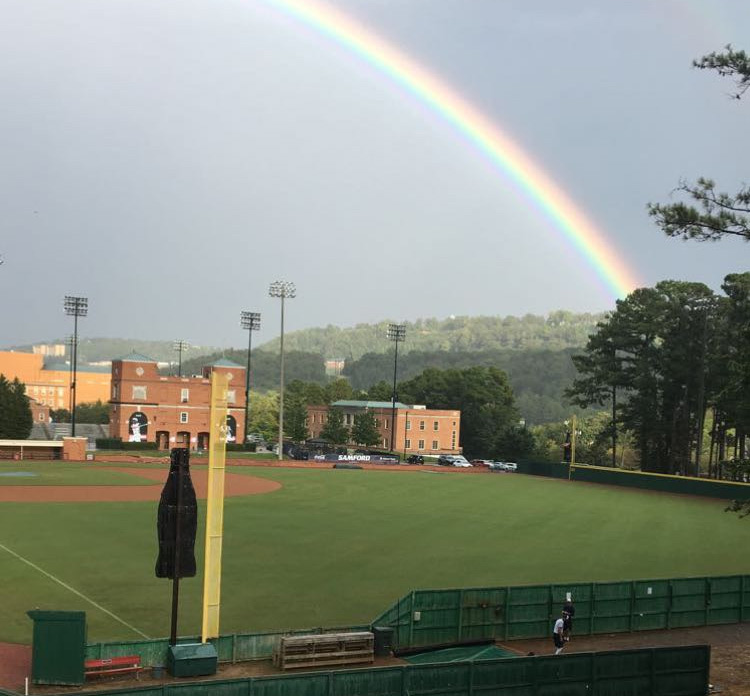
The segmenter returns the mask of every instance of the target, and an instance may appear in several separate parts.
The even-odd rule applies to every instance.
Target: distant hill
[[[124,356],[134,351],[154,359],[158,362],[178,361],[178,354],[173,348],[173,341],[153,341],[133,339],[109,338],[79,338],[79,345],[78,360],[82,363],[88,363],[113,360]],[[183,354],[183,363],[187,358],[218,353],[222,349],[215,347],[191,345]],[[32,352],[32,344],[27,345],[15,346],[8,349],[23,352]],[[60,338],[42,342],[46,344],[65,344],[65,338]]]
[[[433,319],[420,319],[414,322],[406,322],[406,339],[399,349],[399,354],[415,351],[479,352],[497,350],[560,350],[583,347],[598,322],[604,319],[605,314],[578,314],[561,310],[545,316],[529,315],[522,317],[457,317],[443,320]],[[394,346],[387,338],[388,320],[374,324],[361,324],[350,328],[328,327],[306,329],[285,334],[285,349],[321,354],[328,359],[338,358],[353,361],[370,352],[380,353],[391,352]],[[279,340],[275,339],[260,346],[261,350],[278,352]]]

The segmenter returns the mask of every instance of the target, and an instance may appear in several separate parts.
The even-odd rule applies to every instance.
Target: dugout
[[[46,460],[85,461],[87,439],[80,437],[66,437],[61,440],[0,440],[0,460]]]

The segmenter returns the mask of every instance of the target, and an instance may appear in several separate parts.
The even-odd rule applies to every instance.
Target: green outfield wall
[[[477,696],[485,694],[500,696],[662,696],[704,696],[708,689],[710,646],[696,646],[658,648],[496,659],[470,662],[361,669],[190,683],[171,683],[157,686],[101,691],[97,693],[112,695],[137,694],[141,696],[293,696]]]
[[[735,576],[668,579],[653,579],[597,583],[425,590],[415,590],[400,599],[372,623],[376,626],[388,626],[394,629],[393,646],[398,650],[456,644],[482,640],[509,640],[548,637],[568,595],[572,597],[576,607],[574,633],[587,635],[740,623],[750,619],[750,576]]]
[[[743,483],[700,478],[631,471],[608,467],[601,467],[582,464],[570,465],[566,463],[540,462],[520,462],[518,466],[518,472],[528,474],[563,479],[673,493],[725,499],[750,499],[750,483]]]
[[[369,630],[369,626],[348,626],[344,627],[298,629],[283,631],[251,633],[243,633],[224,635],[210,641],[216,647],[219,662],[236,662],[269,659],[281,636],[305,635],[338,632],[363,631]],[[86,659],[100,659],[133,655],[140,655],[143,667],[164,666],[169,642],[168,638],[140,640],[99,643],[91,643],[86,646]],[[179,643],[201,643],[201,637],[180,637]]]

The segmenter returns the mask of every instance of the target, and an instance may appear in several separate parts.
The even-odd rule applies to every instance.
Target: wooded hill
[[[419,319],[413,322],[403,322],[406,327],[406,341],[399,346],[399,354],[415,351],[477,352],[499,350],[559,350],[584,346],[597,323],[604,318],[605,314],[576,313],[560,310],[545,316],[534,315],[497,317],[457,317],[445,319]],[[329,359],[357,360],[367,353],[391,353],[394,345],[386,338],[389,319],[375,324],[362,324],[348,328],[330,326],[285,333],[285,349],[318,353]],[[259,349],[278,352],[279,340],[275,339],[262,345]]]

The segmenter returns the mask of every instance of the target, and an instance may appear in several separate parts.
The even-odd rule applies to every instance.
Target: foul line
[[[115,620],[144,638],[150,639],[150,637],[94,601],[77,590],[33,563],[2,544],[0,544],[0,549],[4,550],[16,558],[42,574],[92,605]]]

